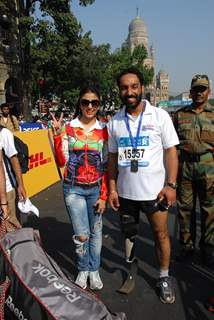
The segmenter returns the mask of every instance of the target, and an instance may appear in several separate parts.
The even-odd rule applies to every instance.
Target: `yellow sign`
[[[30,158],[29,165],[29,171],[23,175],[24,184],[27,192],[28,198],[34,195],[60,180],[53,153],[51,148],[49,139],[48,134],[48,130],[34,130],[36,131],[24,132],[16,132],[16,136],[23,140],[22,141],[28,145]]]

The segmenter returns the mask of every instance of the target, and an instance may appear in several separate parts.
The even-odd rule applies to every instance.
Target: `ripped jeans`
[[[65,202],[73,228],[74,232],[73,240],[75,244],[76,248],[77,260],[77,266],[79,271],[95,271],[99,269],[100,263],[100,258],[102,243],[102,214],[97,214],[94,206],[95,202],[99,199],[100,191],[100,187],[98,186],[86,189],[78,186],[71,186],[64,184],[63,187]],[[87,238],[86,241],[82,242],[77,239],[78,236],[84,236]]]

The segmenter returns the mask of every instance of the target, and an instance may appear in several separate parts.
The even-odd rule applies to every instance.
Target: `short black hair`
[[[132,74],[136,75],[139,80],[142,86],[143,84],[144,86],[144,77],[142,72],[140,72],[140,70],[134,66],[132,66],[128,68],[123,70],[117,77],[117,84],[119,88],[120,84],[120,81],[121,77],[127,74]]]
[[[0,106],[1,110],[2,109],[5,107],[6,107],[10,108],[10,104],[8,103],[2,103]]]

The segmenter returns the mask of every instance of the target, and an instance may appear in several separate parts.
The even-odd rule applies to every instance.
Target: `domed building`
[[[136,46],[141,45],[143,44],[147,50],[148,52],[148,39],[147,28],[143,19],[142,19],[138,16],[132,20],[129,26],[128,43],[129,46],[132,52]]]
[[[145,22],[137,13],[137,16],[130,22],[129,27],[129,31],[127,39],[125,43],[130,49],[132,53],[134,48],[140,45],[144,45],[145,49],[147,50],[148,56],[144,61],[144,65],[148,66],[149,68],[153,67],[155,72],[155,51],[154,46],[149,46],[149,41],[147,29]],[[149,86],[145,88],[145,93],[146,97],[150,100],[153,105],[157,105],[157,103],[163,100],[168,100],[169,96],[169,79],[168,75],[164,70],[160,70],[158,74],[154,77],[153,81]]]

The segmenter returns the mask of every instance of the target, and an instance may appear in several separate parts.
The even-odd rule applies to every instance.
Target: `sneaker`
[[[89,273],[88,271],[80,271],[77,276],[76,281],[75,279],[75,284],[76,284],[83,289],[86,289],[87,287],[87,281]]]
[[[159,295],[161,302],[169,304],[171,304],[175,302],[175,294],[172,282],[172,279],[169,277],[161,277],[158,282],[157,285],[160,291]]]
[[[103,284],[99,274],[99,270],[95,271],[89,273],[90,287],[91,290],[101,290],[103,288]]]

